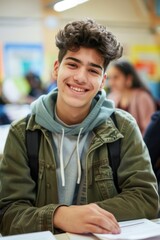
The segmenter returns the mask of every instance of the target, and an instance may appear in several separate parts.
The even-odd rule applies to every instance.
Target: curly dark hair
[[[56,38],[56,45],[59,49],[58,59],[60,63],[68,50],[73,51],[78,51],[80,47],[93,48],[99,52],[104,59],[104,69],[105,71],[107,67],[111,60],[118,59],[122,54],[123,49],[121,45],[117,41],[115,36],[110,32],[106,30],[106,27],[99,24],[94,21],[95,20],[90,19],[86,19],[86,20],[75,21],[67,24],[64,28],[57,33]]]

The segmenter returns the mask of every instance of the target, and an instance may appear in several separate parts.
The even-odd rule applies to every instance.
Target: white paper
[[[10,240],[56,240],[56,239],[50,231],[42,231],[44,232],[29,233],[25,234],[15,235],[11,236],[3,237],[3,239]]]
[[[96,236],[100,239],[105,240],[113,240],[111,239],[118,240],[132,240],[151,239],[160,239],[160,228],[158,224],[152,222],[146,219],[139,219],[141,220],[136,220],[123,222],[119,223],[119,224],[121,228],[121,233],[119,234],[93,234]],[[158,236],[159,236],[158,238],[154,238]]]
[[[97,240],[97,237],[94,236],[90,234],[77,234],[67,233],[68,239],[71,240]]]

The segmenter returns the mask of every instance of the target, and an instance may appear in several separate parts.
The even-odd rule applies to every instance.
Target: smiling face
[[[86,48],[81,47],[78,51],[74,52],[68,50],[61,63],[57,62],[55,63],[54,70],[57,77],[58,93],[57,104],[57,108],[66,109],[69,111],[72,111],[72,109],[78,109],[78,111],[83,110],[89,111],[92,100],[98,91],[102,89],[106,78],[104,74],[103,61],[104,61],[100,54],[94,49]]]

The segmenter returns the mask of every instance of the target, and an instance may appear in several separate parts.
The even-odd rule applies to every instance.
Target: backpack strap
[[[26,130],[26,145],[27,153],[29,164],[31,175],[32,179],[35,181],[36,185],[36,190],[37,188],[38,180],[39,158],[38,160],[40,142],[41,136],[41,132],[38,130],[33,131],[29,130]],[[121,191],[118,184],[117,171],[118,168],[120,164],[120,139],[118,139],[118,140],[107,144],[109,156],[109,162],[113,172],[113,177],[114,183],[116,187],[118,193],[122,192]],[[110,116],[116,127],[118,128],[117,122],[116,120],[115,113],[111,113],[113,114]],[[26,118],[26,126],[30,117],[30,113]]]
[[[112,169],[113,173],[113,177],[114,183],[118,193],[122,192],[121,191],[120,187],[119,189],[117,174],[117,171],[120,164],[120,139],[117,139],[119,140],[109,143],[107,143],[108,150],[109,156],[109,163]],[[116,119],[114,111],[111,116],[110,116],[116,127],[118,128],[117,120]]]
[[[32,130],[26,130],[26,136],[25,134],[26,144],[27,154],[28,158],[28,162],[30,169],[31,176],[34,181],[35,181],[36,185],[36,189],[37,189],[38,179],[39,161],[39,157],[38,159],[39,154],[39,150],[41,135],[41,131],[39,130],[30,131]],[[26,118],[26,127],[30,117],[30,113]]]
[[[25,137],[27,153],[29,164],[31,176],[34,181],[35,181],[36,185],[36,192],[37,190],[38,181],[38,177],[39,161],[38,160],[39,148],[41,136],[41,134],[40,130],[30,131],[31,130],[26,130],[25,133]],[[11,203],[10,202],[7,206],[2,209],[0,209],[0,225],[2,220],[2,219],[7,209],[10,207]],[[26,118],[26,127],[28,122],[28,121],[30,117],[30,113]]]

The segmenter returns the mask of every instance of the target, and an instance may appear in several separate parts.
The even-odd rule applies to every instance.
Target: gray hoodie
[[[56,113],[56,103],[58,91],[57,89],[47,95],[43,95],[31,104],[32,114],[36,114],[35,118],[36,122],[45,128],[52,132],[53,140],[53,145],[55,156],[56,164],[56,168],[58,187],[59,203],[69,205],[76,201],[78,190],[78,189],[82,190],[82,186],[76,187],[80,185],[78,184],[83,185],[85,176],[85,156],[88,148],[94,135],[92,130],[96,127],[103,123],[114,111],[114,107],[112,101],[106,99],[106,94],[104,90],[98,92],[92,102],[90,111],[86,118],[79,124],[69,126],[63,122],[59,119]],[[78,196],[80,196],[79,192]]]

